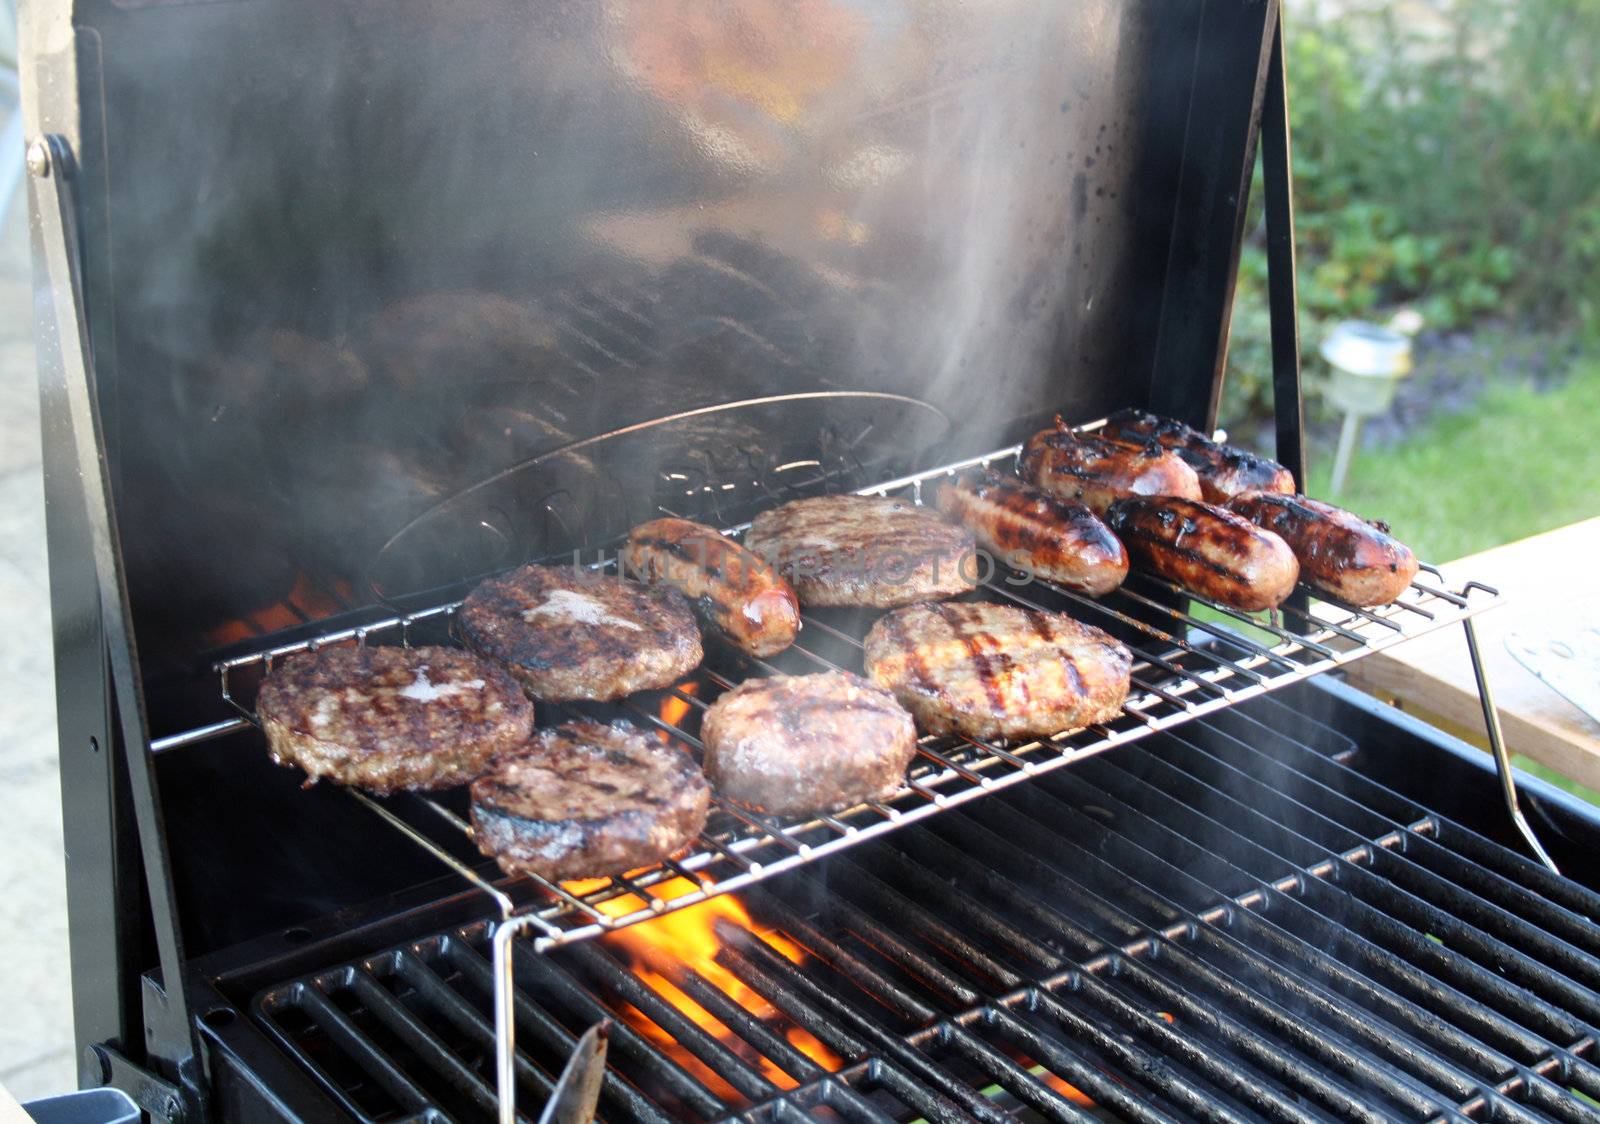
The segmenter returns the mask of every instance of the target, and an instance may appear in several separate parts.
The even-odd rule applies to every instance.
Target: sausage
[[[978,543],[1008,565],[1093,596],[1103,595],[1121,584],[1128,570],[1128,555],[1122,544],[1090,509],[1080,502],[1057,498],[1039,488],[991,470],[979,470],[940,484],[934,497],[940,510],[971,528]]]
[[[1235,497],[1227,506],[1257,525],[1281,536],[1295,553],[1306,582],[1353,606],[1374,606],[1390,603],[1403,593],[1417,573],[1419,562],[1412,551],[1389,534],[1387,525],[1365,521],[1353,513],[1301,495],[1283,495],[1267,492],[1248,492]]]
[[[1183,422],[1128,408],[1112,415],[1099,432],[1112,439],[1130,441],[1154,441],[1178,455],[1197,473],[1204,501],[1223,504],[1233,496],[1246,491],[1262,491],[1293,494],[1296,486],[1291,472],[1279,463],[1231,445],[1215,442]]]
[[[1059,498],[1081,501],[1102,516],[1111,503],[1124,495],[1170,495],[1198,499],[1202,496],[1196,472],[1175,455],[1152,443],[1138,445],[1078,434],[1057,420],[1057,427],[1036,434],[1025,444],[1019,464],[1023,478]]]
[[[625,574],[644,581],[673,585],[694,603],[700,613],[742,651],[757,657],[773,656],[794,642],[801,624],[798,601],[792,588],[764,559],[708,526],[677,518],[661,518],[634,527],[620,555]]]
[[[1258,527],[1237,513],[1204,502],[1167,497],[1128,497],[1112,505],[1106,521],[1122,539],[1137,566],[1172,581],[1205,598],[1249,612],[1278,606],[1293,590],[1300,571],[1294,553],[1280,536]]]

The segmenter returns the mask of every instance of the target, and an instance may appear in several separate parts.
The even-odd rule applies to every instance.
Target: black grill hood
[[[40,123],[70,138],[78,163],[88,314],[141,660],[151,687],[189,679],[233,636],[296,623],[285,598],[316,618],[479,570],[484,562],[595,545],[650,509],[659,482],[683,471],[746,477],[839,450],[864,450],[876,479],[1010,442],[1058,412],[1084,419],[1124,405],[1152,406],[1203,424],[1213,416],[1275,4],[1259,0],[1106,0],[919,5],[851,0],[717,4],[248,0],[232,4],[85,0],[31,11],[25,32]],[[493,495],[384,553],[392,537],[474,482],[567,445],[688,411],[797,394],[807,397],[639,431],[623,447],[547,457]],[[177,706],[155,690],[150,704],[157,733]],[[445,558],[408,552],[443,540],[461,547]]]

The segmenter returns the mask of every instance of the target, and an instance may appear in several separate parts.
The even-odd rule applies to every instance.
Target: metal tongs
[[[594,1119],[605,1073],[611,1020],[604,1020],[593,1026],[580,1037],[568,1062],[557,1081],[539,1118],[539,1124],[587,1124]]]

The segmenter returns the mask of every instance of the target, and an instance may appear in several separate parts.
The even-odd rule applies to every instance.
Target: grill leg
[[[1521,810],[1508,750],[1505,744],[1497,710],[1481,655],[1473,619],[1469,616],[1463,622],[1470,657],[1485,722],[1486,731],[1495,760],[1506,808],[1514,824],[1537,858],[1554,873],[1561,873],[1537,838]]]

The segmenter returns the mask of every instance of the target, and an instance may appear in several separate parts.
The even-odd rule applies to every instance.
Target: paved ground
[[[0,1082],[22,1100],[74,1087],[62,837],[56,755],[54,696],[40,470],[38,406],[30,317],[30,274],[23,202],[20,198],[0,230],[0,1013]]]

